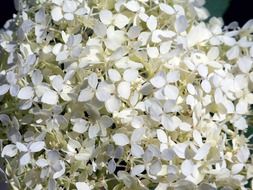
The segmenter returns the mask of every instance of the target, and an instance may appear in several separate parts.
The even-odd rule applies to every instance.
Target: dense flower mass
[[[253,102],[253,74],[252,70],[253,58],[253,19],[240,28],[234,23],[225,27],[221,19],[212,18],[207,21],[208,13],[204,6],[204,0],[35,0],[20,0],[18,5],[19,13],[6,23],[0,34],[1,55],[0,62],[0,144],[1,156],[5,164],[5,172],[12,189],[59,190],[67,189],[88,190],[92,189],[135,190],[163,190],[172,189],[181,190],[250,189],[253,172],[250,138],[245,135],[248,129],[247,119],[250,114],[250,106]]]

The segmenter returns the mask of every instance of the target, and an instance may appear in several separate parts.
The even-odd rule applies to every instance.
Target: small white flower
[[[116,133],[118,134],[114,134],[112,137],[113,141],[114,139],[115,144],[120,146],[124,146],[128,144],[129,144],[129,140],[127,136],[128,135],[126,135],[122,133]]]
[[[76,182],[76,186],[77,190],[91,190],[91,189],[87,183],[83,182]]]

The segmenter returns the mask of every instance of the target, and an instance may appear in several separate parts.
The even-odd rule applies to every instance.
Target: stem
[[[11,108],[9,109],[5,109],[5,110],[0,112],[0,114],[4,114],[12,112],[16,110],[16,108]]]

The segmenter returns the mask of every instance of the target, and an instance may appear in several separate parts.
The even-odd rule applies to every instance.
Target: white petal
[[[187,88],[188,92],[192,95],[195,95],[196,94],[196,90],[194,86],[190,83],[187,84]]]
[[[166,77],[166,79],[168,83],[172,83],[177,82],[180,78],[180,72],[178,71],[171,71],[173,72],[169,72]]]
[[[68,40],[70,36],[71,35],[64,32],[66,31],[61,31],[61,36],[65,44],[67,44]],[[61,43],[61,45],[62,45],[62,44]]]
[[[185,158],[185,151],[188,145],[185,143],[177,143],[179,144],[175,144],[173,147],[173,149],[176,154],[179,158]]]
[[[241,117],[233,123],[234,127],[235,127],[240,130],[244,130],[248,128],[248,125],[246,119],[243,117]]]
[[[185,122],[182,122],[179,126],[179,127],[182,131],[186,131],[187,132],[191,131],[192,128],[191,125]]]
[[[32,55],[28,55],[28,57],[26,59],[26,64],[31,65],[33,65],[36,61],[37,58],[36,58],[35,54],[30,54]]]
[[[126,8],[132,11],[133,12],[137,12],[140,8],[140,6],[138,2],[139,1],[131,0],[129,1],[125,4]]]
[[[232,101],[225,99],[223,103],[223,105],[224,105],[226,109],[228,114],[234,113],[235,109],[234,103]]]
[[[106,101],[105,104],[106,109],[109,113],[118,112],[120,109],[121,105],[121,101],[115,96],[111,96],[111,98]]]
[[[154,31],[156,29],[157,25],[157,18],[155,16],[151,15],[148,19],[146,25],[147,23],[147,26],[150,31]]]
[[[91,190],[91,189],[87,183],[83,182],[78,182],[74,185],[76,185],[77,190]]]
[[[25,101],[24,101],[20,104],[19,109],[22,110],[26,110],[30,108],[31,108],[33,102],[31,101],[33,100],[27,100]]]
[[[121,14],[117,14],[116,16],[115,14],[114,21],[114,25],[120,29],[124,28],[129,22],[128,16],[127,18],[125,15]]]
[[[136,128],[140,128],[144,125],[144,121],[142,117],[138,116],[137,116],[133,118],[131,122],[132,127]]]
[[[43,79],[43,76],[40,70],[35,70],[32,74],[32,81],[34,85],[37,85],[41,83]]]
[[[176,127],[177,127],[173,122],[171,118],[169,116],[163,115],[161,119],[161,123],[166,130],[171,131],[175,131]]]
[[[211,47],[208,52],[207,55],[207,57],[211,60],[215,60],[219,57],[220,51],[218,47]]]
[[[62,7],[64,12],[70,13],[74,12],[77,8],[77,6],[78,6],[76,2],[72,0],[65,0]]]
[[[134,106],[138,103],[140,95],[140,94],[136,89],[131,95],[130,100],[129,101],[132,106]]]
[[[173,149],[165,149],[163,150],[161,155],[162,159],[169,161],[169,160],[173,160],[173,159],[175,155],[175,151],[174,153]]]
[[[233,46],[232,48],[227,51],[226,55],[229,60],[231,60],[239,57],[240,51],[240,50],[239,46]]]
[[[74,131],[81,134],[87,131],[88,127],[88,124],[86,120],[82,119],[76,119],[74,122],[73,131]]]
[[[200,65],[199,65],[197,69],[199,74],[201,74],[199,75],[205,78],[208,74],[208,70],[207,66],[206,66],[202,64]]]
[[[134,129],[134,130],[131,136],[131,143],[139,143],[145,134],[146,129],[143,127],[139,128]]]
[[[203,145],[201,133],[197,130],[193,130],[193,138],[196,143],[200,146],[202,146]]]
[[[107,10],[102,10],[101,12],[100,10],[99,17],[100,19],[103,24],[107,25],[111,24],[113,19],[113,15],[111,11]]]
[[[76,152],[75,148],[76,149],[80,149],[81,147],[81,143],[80,145],[79,141],[75,140],[70,138],[67,145],[67,150],[73,153],[74,152]]]
[[[148,47],[147,49],[147,53],[150,58],[157,58],[159,55],[159,51],[157,47]]]
[[[58,95],[55,91],[51,90],[47,90],[49,91],[46,91],[43,95],[41,99],[41,102],[47,104],[52,105],[56,105],[58,102]]]
[[[109,49],[113,51],[114,51],[121,47],[123,42],[125,41],[125,32],[120,30],[114,30],[114,27],[109,27],[107,30],[107,39],[105,41],[105,46]]]
[[[246,75],[244,74],[239,74],[235,76],[234,81],[234,86],[235,90],[239,90],[238,91],[243,89],[246,88],[247,88],[248,84],[248,79]],[[230,88],[232,85],[229,85]],[[225,86],[226,88],[226,85]]]
[[[157,129],[156,133],[157,131],[157,137],[161,143],[167,143],[168,141],[167,135],[166,134],[163,130],[159,129]]]
[[[9,85],[5,84],[3,85],[1,85],[0,88],[0,96],[1,96],[7,93],[10,87]]]
[[[79,8],[75,11],[76,16],[77,15],[80,16],[84,16],[84,15],[89,13],[91,11],[87,8],[83,7]],[[85,4],[85,6],[86,6],[86,5]]]
[[[162,167],[161,162],[158,160],[154,161],[150,166],[149,171],[152,175],[156,175],[157,173],[161,171]]]
[[[131,154],[134,156],[132,157],[141,158],[144,153],[144,151],[142,147],[141,146],[134,143],[135,144],[131,144]]]
[[[145,169],[145,166],[143,165],[136,165],[132,168],[131,173],[131,175],[134,176],[141,174]]]
[[[110,84],[104,83],[99,83],[96,93],[96,96],[99,101],[104,102],[110,99],[111,95],[111,94],[115,93],[115,86]]]
[[[52,0],[53,3],[57,5],[61,6],[63,2],[63,0]]]
[[[192,27],[188,34],[187,38],[188,42],[188,46],[191,47],[210,38],[211,38],[212,35],[210,31],[209,31],[204,23],[201,23],[195,26],[192,26]]]
[[[251,46],[250,51],[250,56],[253,57],[253,46]]]
[[[74,18],[74,17],[73,13],[65,13],[64,16],[65,19],[70,21],[75,19]]]
[[[116,169],[116,164],[114,160],[115,159],[111,159],[108,163],[108,170],[109,174],[115,173],[114,172]]]
[[[172,42],[170,41],[166,41],[168,42],[164,42],[160,43],[160,52],[161,54],[165,54],[169,52],[170,51]]]
[[[236,156],[239,161],[239,162],[243,163],[247,162],[250,156],[250,152],[248,148],[245,146],[243,147],[241,147],[237,153]]]
[[[211,85],[209,81],[208,80],[204,80],[201,82],[201,86],[204,91],[204,92],[209,93],[211,92]]]
[[[128,31],[128,33],[127,34],[130,39],[133,39],[138,37],[141,31],[139,27],[137,26],[132,26]]]
[[[194,165],[192,161],[190,160],[184,160],[181,165],[181,170],[184,175],[187,176],[191,175],[191,174],[193,170]]]
[[[58,43],[54,45],[52,51],[52,52],[54,55],[58,55],[62,49],[63,45],[60,43]]]
[[[90,139],[92,139],[96,137],[97,137],[97,136],[100,131],[100,127],[97,125],[93,125],[89,127],[88,135]]]
[[[178,171],[177,166],[173,165],[168,165],[168,174],[172,175],[172,176],[176,175]]]
[[[45,145],[45,142],[41,141],[37,141],[37,142],[32,143],[29,148],[31,152],[38,152],[44,149]]]
[[[9,91],[10,89],[10,93],[12,97],[13,96],[16,97],[19,91],[19,86],[17,85],[11,85]]]
[[[51,12],[52,18],[53,20],[57,22],[58,21],[60,21],[63,17],[62,11],[60,7],[54,7]]]
[[[54,173],[53,178],[54,179],[61,177],[65,172],[65,163],[63,161],[59,161],[61,166],[61,169],[58,171]]]
[[[88,78],[88,83],[94,90],[97,86],[98,82],[98,78],[96,74],[97,73],[93,73],[89,75]]]
[[[172,100],[176,100],[178,98],[179,92],[178,88],[176,86],[170,85],[166,85],[164,89],[164,95],[165,95],[167,99]]]
[[[31,160],[31,156],[29,152],[25,153],[20,159],[19,162],[21,166],[24,166],[28,164]]]
[[[52,151],[48,151],[47,155],[48,159],[50,162],[55,163],[59,160],[59,153],[55,150],[50,150]]]
[[[175,10],[169,5],[164,3],[160,3],[159,6],[162,11],[169,15],[175,14]]]
[[[1,155],[2,157],[6,156],[13,157],[17,154],[17,150],[16,145],[10,144],[8,145],[6,145],[2,150]]]
[[[31,99],[34,95],[34,91],[32,87],[28,86],[26,87],[21,88],[17,96],[19,99],[26,100]]]
[[[26,152],[28,151],[28,149],[24,144],[17,142],[16,141],[16,146],[19,151]]]
[[[115,69],[109,69],[108,71],[108,75],[111,81],[116,82],[121,80],[121,76],[119,72]]]
[[[104,37],[106,35],[106,31],[107,29],[105,25],[99,22],[95,24],[93,29],[95,34],[100,37]]]
[[[4,127],[5,126],[6,126],[11,123],[10,117],[8,115],[4,114],[0,114],[0,121]]]
[[[45,159],[40,159],[36,161],[36,165],[42,168],[48,166],[48,161]]]
[[[188,95],[186,98],[186,104],[192,106],[190,107],[194,107],[195,106],[197,101],[192,95]]]
[[[233,175],[237,174],[241,172],[244,166],[244,164],[240,163],[238,164],[234,164],[231,169],[231,171]]]
[[[219,88],[215,90],[214,98],[216,103],[218,104],[223,102],[224,97],[222,92]]]
[[[221,35],[223,36],[219,36],[219,38],[225,45],[229,46],[233,46],[237,43],[235,39],[235,38],[225,35]]]
[[[236,108],[236,112],[239,114],[246,114],[248,111],[248,104],[245,100],[241,100],[237,103]]]
[[[67,71],[67,72],[64,77],[64,82],[67,82],[71,80],[75,74],[75,70],[71,70]]]
[[[252,66],[252,62],[251,58],[244,56],[246,57],[239,58],[238,62],[237,63],[239,67],[240,70],[244,73],[249,73],[250,69],[251,71]]]
[[[86,88],[81,91],[79,96],[78,99],[79,102],[85,102],[90,100],[94,97],[94,93],[92,88],[88,87]]]
[[[128,136],[122,133],[116,133],[118,134],[114,134],[112,137],[112,138],[116,145],[123,146],[127,145],[128,143],[129,145],[129,140]]]
[[[161,88],[166,84],[166,80],[164,75],[161,73],[159,74],[157,74],[157,75],[150,79],[151,84],[155,87],[157,88]]]
[[[138,78],[138,71],[135,69],[129,69],[125,70],[123,74],[123,78],[124,80],[129,82],[134,81]]]
[[[205,144],[198,149],[194,157],[192,158],[196,160],[201,160],[205,158],[209,152],[210,148],[211,148],[210,144],[207,143]]]
[[[188,25],[188,24],[187,20],[185,16],[181,15],[182,16],[177,17],[175,24],[175,30],[179,33],[183,32],[187,29]]]
[[[117,88],[117,90],[119,97],[126,99],[128,99],[130,95],[131,91],[130,92],[130,87],[131,87],[129,82],[128,82],[122,81],[124,82],[120,82]]]
[[[6,78],[7,82],[11,84],[16,84],[17,82],[17,78],[16,74],[12,71],[8,72],[7,71]]]
[[[56,56],[56,61],[64,61],[68,58],[69,52],[67,51],[61,51],[63,52],[59,52]]]
[[[52,87],[58,92],[60,92],[63,88],[63,82],[64,82],[62,77],[59,75],[55,76],[54,76],[51,83],[52,83]]]
[[[114,122],[113,119],[108,116],[105,115],[101,117],[98,122],[100,127],[103,128],[108,128],[112,126]]]
[[[138,37],[138,41],[142,43],[141,44],[142,46],[147,45],[148,42],[151,35],[150,32],[141,32]]]

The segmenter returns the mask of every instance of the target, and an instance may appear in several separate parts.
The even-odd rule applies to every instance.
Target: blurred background
[[[241,27],[242,26],[248,21],[248,20],[253,19],[253,12],[252,10],[253,0],[206,0],[206,7],[209,11],[211,16],[222,17],[224,17],[223,18],[225,25],[227,25],[232,22],[235,21],[237,21]]]
[[[252,19],[253,19],[253,12],[252,10],[253,0],[206,0],[206,8],[210,11],[211,15],[211,16],[222,17],[223,17],[224,21],[226,25],[234,21],[238,21],[239,25],[242,26],[247,20]],[[4,2],[5,3],[0,6],[0,27],[4,26],[5,21],[12,17],[13,13],[15,13],[15,10],[13,0],[3,0]]]

